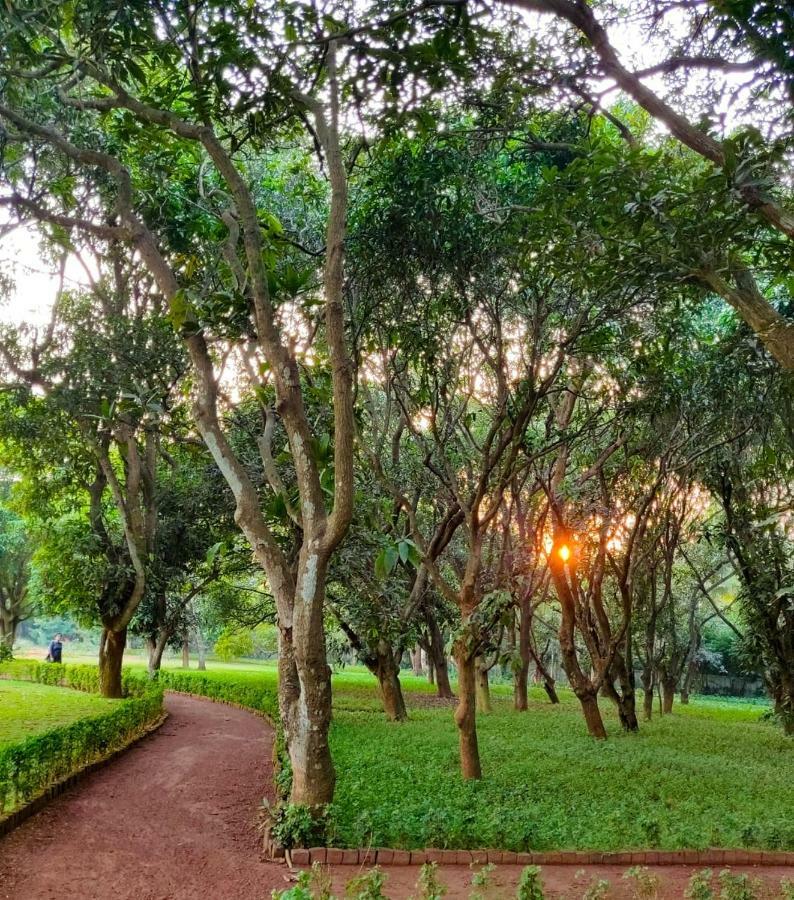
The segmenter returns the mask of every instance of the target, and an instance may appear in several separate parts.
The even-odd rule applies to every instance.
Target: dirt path
[[[47,900],[67,897],[82,900],[180,900],[190,898],[269,898],[273,887],[285,887],[286,867],[261,861],[256,823],[259,801],[265,795],[272,799],[271,769],[272,731],[261,718],[233,707],[173,694],[165,696],[169,717],[165,725],[114,762],[86,778],[0,842],[0,897],[16,900]]]

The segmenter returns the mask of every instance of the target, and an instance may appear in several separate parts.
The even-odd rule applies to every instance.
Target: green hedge
[[[184,670],[174,669],[160,669],[157,680],[166,689],[206,697],[215,700],[229,702],[265,714],[277,728],[279,720],[277,678],[275,672],[270,673]]]
[[[125,671],[123,678],[125,699],[120,701],[108,712],[88,717],[0,748],[0,817],[24,805],[47,788],[91,763],[125,746],[162,715],[162,686],[148,679],[144,673]],[[0,664],[0,677],[66,687],[96,693],[99,688],[97,667],[88,665],[60,665],[20,660]]]

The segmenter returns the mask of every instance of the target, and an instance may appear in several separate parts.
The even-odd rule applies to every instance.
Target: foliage
[[[387,877],[380,867],[377,866],[365,872],[360,873],[347,884],[345,894],[346,900],[388,900],[388,896],[382,891]]]
[[[660,886],[660,880],[658,876],[652,872],[646,867],[632,867],[625,873],[623,877],[633,882],[633,897],[637,900],[654,900],[658,897]]]
[[[144,674],[127,672],[124,677],[125,700],[113,702],[109,710],[60,725],[7,745],[0,745],[0,815],[10,812],[34,798],[51,784],[64,778],[94,761],[127,745],[162,714],[162,690],[146,678]],[[74,688],[95,693],[100,689],[97,667],[58,665],[17,661],[0,665],[0,676]]]
[[[726,869],[719,872],[720,894],[720,900],[758,900],[762,888],[757,880],[750,880],[745,873],[738,874]]]
[[[544,900],[544,891],[540,867],[536,866],[526,866],[522,871],[517,889],[517,900]]]
[[[438,874],[438,864],[433,862],[423,864],[417,883],[417,889],[418,891],[417,900],[441,900],[448,891],[441,881]]]
[[[243,657],[249,657],[253,655],[254,647],[254,640],[251,632],[232,625],[225,628],[216,641],[214,648],[215,654],[222,660],[228,662]]]
[[[713,900],[714,894],[711,883],[713,877],[713,873],[711,869],[705,869],[693,874],[688,884],[685,894],[686,900]]]

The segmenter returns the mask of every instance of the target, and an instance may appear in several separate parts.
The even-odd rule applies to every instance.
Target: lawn
[[[338,779],[332,818],[333,841],[339,845],[362,846],[534,849],[592,849],[746,847],[794,849],[794,742],[762,719],[764,705],[697,699],[688,708],[679,706],[674,714],[643,725],[639,735],[623,735],[607,702],[603,703],[611,739],[598,743],[588,737],[573,696],[564,692],[562,705],[553,708],[538,690],[527,713],[515,713],[508,699],[497,699],[493,713],[477,717],[484,777],[480,782],[463,783],[458,774],[457,736],[450,708],[422,708],[414,697],[408,723],[392,724],[371,714],[377,703],[371,687],[366,694],[344,674],[336,679],[336,709],[331,738]],[[413,691],[413,677],[406,677],[405,687]]]
[[[608,701],[601,701],[611,738],[597,743],[587,736],[575,698],[563,689],[560,706],[551,706],[540,689],[532,690],[529,712],[519,714],[512,709],[509,685],[493,685],[494,713],[477,716],[484,777],[480,782],[463,783],[458,772],[457,737],[450,706],[434,706],[434,689],[424,679],[402,673],[410,714],[409,722],[394,724],[384,720],[373,676],[357,666],[334,673],[334,717],[330,739],[337,772],[337,789],[329,820],[331,842],[340,846],[362,846],[533,849],[593,849],[743,847],[794,850],[794,742],[762,717],[769,707],[765,703],[697,697],[686,707],[676,704],[674,714],[642,724],[639,735],[623,735]],[[183,673],[219,686],[233,681],[239,688],[240,702],[247,703],[258,691],[274,699],[276,675],[275,663],[210,663],[208,673]]]
[[[87,716],[103,713],[118,702],[69,689],[18,681],[0,680],[0,747],[48,730],[57,726],[67,724]]]

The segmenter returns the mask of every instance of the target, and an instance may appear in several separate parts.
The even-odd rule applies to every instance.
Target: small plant
[[[794,881],[793,881],[786,878],[781,881],[780,890],[781,888],[781,900],[794,900]]]
[[[386,876],[378,866],[355,877],[347,884],[345,895],[348,900],[389,900],[383,892]]]
[[[583,900],[602,900],[609,896],[610,888],[610,882],[605,879],[600,879],[594,878],[583,896]]]
[[[311,873],[308,871],[301,871],[294,886],[282,891],[276,889],[272,891],[271,896],[272,900],[314,900],[313,893],[311,887]]]
[[[294,804],[285,804],[279,808],[276,820],[271,833],[281,845],[287,848],[296,847],[306,847],[321,844],[325,833],[326,822],[324,817],[313,815],[312,811],[306,806]]]
[[[333,900],[331,889],[332,885],[329,869],[320,863],[315,861],[312,865],[310,880],[313,900]]]
[[[721,888],[720,893],[720,900],[757,900],[760,890],[760,885],[756,882],[750,882],[746,874],[733,874],[727,869],[720,872],[719,876],[719,880]]]
[[[540,872],[540,867],[536,866],[526,866],[522,871],[518,885],[516,897],[520,900],[544,900],[544,890]]]
[[[11,647],[5,640],[0,640],[0,663],[8,661],[13,660],[13,652]]]
[[[422,866],[417,884],[418,894],[416,900],[440,900],[446,894],[447,890],[438,878],[438,865],[433,861],[432,863],[426,863]]]
[[[472,878],[472,885],[475,889],[470,893],[470,900],[484,900],[485,895],[481,889],[485,889],[490,885],[491,877],[495,868],[494,864],[490,863],[483,866],[480,870],[473,873]]]
[[[659,878],[646,867],[632,867],[625,873],[623,877],[634,881],[633,894],[634,900],[656,900],[659,894],[660,882]]]
[[[692,875],[685,893],[686,900],[714,900],[714,893],[711,884],[713,873],[711,869],[705,869]]]

